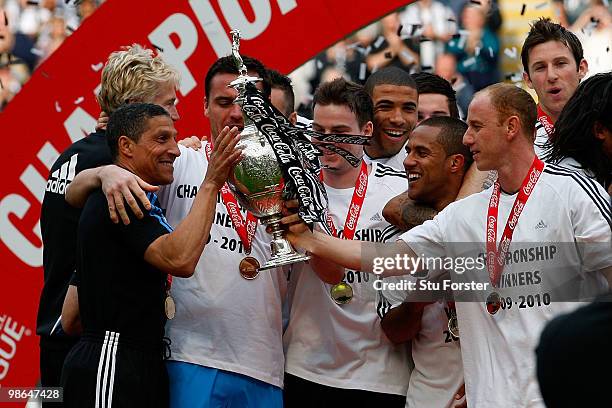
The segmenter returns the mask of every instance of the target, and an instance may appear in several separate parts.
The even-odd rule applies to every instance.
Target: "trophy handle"
[[[236,65],[239,71],[240,76],[247,76],[247,69],[239,52],[240,44],[240,31],[236,29],[229,31],[232,36],[232,54]]]

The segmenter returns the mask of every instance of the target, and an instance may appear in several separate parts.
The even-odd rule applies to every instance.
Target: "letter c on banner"
[[[9,221],[9,214],[16,214],[21,220],[30,207],[30,203],[20,195],[15,194],[11,194],[0,200],[0,237],[7,247],[22,261],[28,265],[34,267],[38,267],[42,266],[42,248],[34,245]],[[35,230],[36,235],[40,237],[40,233]],[[40,228],[38,224],[36,228]]]

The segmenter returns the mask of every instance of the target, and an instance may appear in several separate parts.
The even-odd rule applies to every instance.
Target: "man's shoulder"
[[[208,161],[206,156],[205,149],[206,143],[204,143],[200,149],[196,150],[192,148],[186,147],[179,144],[178,146],[181,154],[176,158],[175,163],[181,166],[190,166],[196,164],[204,166],[208,166]]]
[[[405,171],[398,169],[388,165],[373,161],[372,164],[373,168],[372,170],[374,177],[378,178],[382,178],[386,176],[389,176],[393,178],[397,178],[406,180],[407,179]]]
[[[82,215],[79,222],[82,222],[89,217],[91,222],[92,220],[96,221],[94,214],[98,214],[101,208],[107,216],[103,218],[111,220],[107,210],[108,206],[107,200],[101,188],[99,188],[91,192],[86,201],[84,205],[81,213]]]
[[[568,192],[581,191],[588,195],[604,199],[604,201],[609,201],[610,197],[605,190],[594,178],[590,177],[581,169],[571,165],[572,161],[568,161],[563,164],[546,163],[543,172],[542,180],[548,187],[564,195]]]
[[[382,193],[387,190],[392,197],[402,193],[408,190],[408,184],[405,172],[401,171],[389,166],[373,162],[372,165],[371,180],[373,185],[372,190],[378,190]],[[387,197],[377,197],[380,199],[384,199]]]
[[[549,189],[553,191],[558,198],[566,200],[570,207],[574,207],[582,209],[586,203],[593,203],[608,221],[612,220],[611,198],[605,189],[594,179],[589,177],[581,171],[574,170],[570,168],[554,164],[546,163],[543,172],[542,182]]]
[[[73,160],[73,164],[79,171],[86,168],[96,167],[100,165],[108,164],[112,161],[109,148],[106,140],[105,131],[92,133],[81,139],[73,143],[61,153],[52,166],[51,171],[58,169],[67,162]]]

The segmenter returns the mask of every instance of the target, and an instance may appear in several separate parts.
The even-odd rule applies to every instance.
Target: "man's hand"
[[[202,148],[203,144],[202,143],[207,141],[207,137],[203,135],[202,139],[200,139],[196,136],[193,136],[182,139],[177,143],[185,147],[190,148],[197,151],[198,150]]]
[[[109,120],[109,116],[106,112],[102,111],[97,121],[95,128],[96,131],[105,130],[107,126]]]
[[[467,408],[467,402],[465,394],[465,384],[462,384],[457,391],[454,397],[452,408]]]
[[[307,224],[301,219],[298,213],[299,203],[297,199],[295,199],[284,202],[282,213],[283,217],[281,222],[288,232],[296,234],[308,233],[311,231]]]
[[[205,182],[210,183],[220,190],[230,176],[231,172],[236,164],[242,159],[242,153],[241,149],[236,149],[236,145],[240,140],[239,134],[240,132],[237,127],[233,127],[231,130],[226,126],[220,133],[217,138],[210,157],[208,169],[205,178]]]
[[[124,225],[128,225],[130,222],[124,203],[125,201],[137,218],[141,219],[144,215],[137,202],[136,199],[148,210],[152,207],[146,196],[145,191],[154,192],[160,189],[156,186],[150,185],[134,174],[120,167],[113,165],[102,167],[99,173],[99,178],[101,183],[101,187],[107,199],[110,217],[113,223],[118,223],[120,218]]]

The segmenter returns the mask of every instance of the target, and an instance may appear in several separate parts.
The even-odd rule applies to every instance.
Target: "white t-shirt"
[[[211,228],[210,238],[198,262],[194,275],[187,279],[174,278],[172,286],[172,294],[176,303],[176,316],[166,324],[166,334],[171,340],[171,359],[229,371],[245,375],[279,387],[283,385],[284,360],[282,345],[282,302],[286,292],[287,278],[280,268],[260,272],[255,280],[245,280],[239,273],[238,264],[245,256],[240,239],[233,227],[225,207],[218,194],[215,218]],[[179,146],[181,154],[174,163],[174,182],[160,189],[159,197],[169,222],[174,228],[187,215],[206,173],[208,164],[204,148],[197,151]],[[271,237],[262,225],[258,225],[250,256],[255,257],[262,266],[270,256],[269,244]]]
[[[536,122],[536,136],[534,144],[534,149],[536,154],[540,159],[545,160],[546,156],[550,149],[550,147],[545,145],[549,141],[549,136],[543,124],[538,119]],[[581,167],[579,162],[572,157],[565,157],[553,164],[556,164],[569,170],[578,171],[587,176],[592,178],[595,176]]]
[[[547,152],[546,146],[545,146],[548,141],[549,137],[544,125],[540,121],[539,119],[536,119],[536,123],[535,127],[536,131],[536,135],[534,143],[534,149],[536,154],[538,158],[543,159]]]
[[[509,252],[511,260],[505,267],[502,277],[502,288],[494,290],[502,296],[511,298],[511,306],[500,310],[494,315],[488,314],[484,301],[456,302],[461,338],[461,349],[465,376],[467,401],[473,407],[544,407],[535,376],[535,350],[542,328],[554,316],[576,309],[583,302],[565,302],[551,289],[581,291],[589,287],[601,291],[608,290],[607,283],[599,270],[612,265],[610,197],[598,184],[576,172],[570,172],[558,166],[547,164],[526,205],[516,227]],[[485,253],[487,210],[492,188],[449,205],[432,220],[400,236],[415,252],[429,257],[464,256],[458,243],[473,243],[481,253]],[[516,195],[501,194],[496,236],[500,239]],[[453,273],[452,280],[489,282],[486,268],[467,270],[462,277]],[[494,291],[489,287],[484,296]]]
[[[376,275],[350,270],[345,271],[345,281],[353,287],[354,296],[348,304],[338,305],[330,297],[331,285],[324,283],[306,263],[294,267],[290,285],[296,285],[293,297],[290,320],[284,338],[286,350],[286,372],[312,382],[336,388],[365,390],[382,393],[406,395],[410,374],[409,348],[404,345],[397,346],[387,339],[381,329],[377,309],[385,306],[373,286]],[[366,195],[357,226],[354,239],[378,242],[394,241],[401,231],[385,221],[381,214],[383,205],[389,199],[404,191],[406,181],[404,173],[375,163],[369,175]],[[343,228],[354,188],[336,189],[326,186],[329,202],[329,212],[339,233]]]
[[[403,164],[404,159],[407,157],[407,151],[402,147],[399,152],[395,155],[390,157],[385,158],[373,159],[368,156],[367,153],[364,153],[363,159],[367,164],[378,163],[392,168],[401,172],[405,172]],[[406,179],[406,184],[403,192],[407,191],[408,184]]]
[[[463,370],[459,339],[451,335],[448,329],[448,324],[450,313],[447,302],[438,301],[424,307],[421,323],[421,329],[416,337],[412,341],[412,357],[414,364],[407,393],[406,408],[437,407],[450,407],[454,400],[454,396],[459,387],[463,384]],[[405,291],[384,289],[382,294],[391,304],[391,309],[400,305],[406,300],[409,292]],[[384,278],[384,282],[398,282],[404,279],[411,279],[410,275]]]

